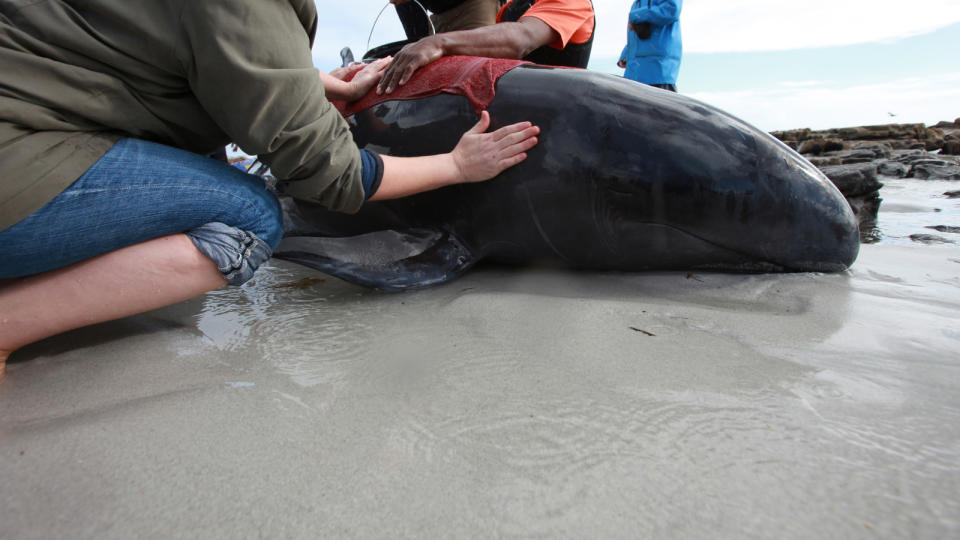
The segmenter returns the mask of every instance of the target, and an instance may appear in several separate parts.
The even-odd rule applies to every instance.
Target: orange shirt
[[[549,26],[559,34],[559,39],[549,44],[553,48],[562,50],[570,43],[578,44],[587,42],[591,37],[594,26],[594,13],[592,3],[588,0],[539,0],[520,17],[535,17]],[[500,22],[504,11],[514,0],[510,0],[499,10],[496,21]]]

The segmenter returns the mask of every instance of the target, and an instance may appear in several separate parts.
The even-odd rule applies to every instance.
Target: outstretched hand
[[[490,114],[486,111],[482,111],[479,121],[463,135],[451,154],[463,182],[478,182],[495,177],[502,171],[523,161],[527,156],[526,152],[538,143],[537,135],[541,132],[539,128],[526,121],[506,126],[490,133],[485,133],[490,124]]]
[[[386,57],[367,64],[354,75],[350,83],[353,88],[353,96],[354,100],[359,99],[366,95],[380,80],[383,75],[384,71],[391,62],[392,57]]]
[[[435,36],[425,37],[416,42],[405,45],[394,57],[393,61],[383,74],[377,89],[378,94],[386,93],[390,94],[397,87],[407,83],[417,69],[439,59],[443,56],[443,50]]]
[[[317,70],[320,79],[328,98],[332,100],[342,100],[350,102],[363,98],[376,84],[382,75],[385,68],[389,65],[391,58],[387,57],[368,64],[357,64],[335,69],[328,73],[321,70]],[[353,75],[349,81],[343,80]]]
[[[507,168],[522,162],[527,156],[526,151],[536,145],[540,129],[529,122],[521,122],[504,127],[490,133],[484,133],[490,127],[490,114],[483,110],[478,122],[462,136],[454,149],[449,153],[417,157],[397,157],[381,154],[384,166],[382,180],[378,189],[368,200],[372,201],[393,199],[461,183],[485,181],[494,177]]]
[[[332,69],[328,73],[329,75],[339,80],[345,80],[349,76],[367,66],[364,64],[359,62],[355,62],[349,65]]]

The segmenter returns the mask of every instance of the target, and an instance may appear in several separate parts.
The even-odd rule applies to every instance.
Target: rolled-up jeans
[[[267,190],[263,180],[224,163],[187,151],[136,139],[122,139],[67,189],[29,217],[0,232],[0,278],[20,277],[40,273],[155,238],[184,232],[201,253],[212,259],[230,284],[238,285],[250,279],[257,267],[271,256],[283,233],[280,206],[274,194]]]

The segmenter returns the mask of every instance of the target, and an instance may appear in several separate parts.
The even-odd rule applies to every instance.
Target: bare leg
[[[20,279],[0,281],[0,379],[3,375],[6,360],[13,351],[32,342],[79,327],[129,316],[179,302],[224,285],[226,281],[213,261],[199,252],[187,236],[176,234],[147,241],[108,253],[59,269]]]

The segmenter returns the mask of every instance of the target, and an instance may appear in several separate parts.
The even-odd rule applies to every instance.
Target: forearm
[[[320,70],[317,70],[324,89],[326,97],[331,100],[339,100],[352,101],[357,98],[354,96],[355,88],[348,82],[339,79],[331,75]]]
[[[495,58],[506,58],[519,59],[524,57],[537,48],[549,42],[552,30],[547,27],[548,32],[531,32],[530,23],[514,22],[506,22],[465,31],[446,32],[433,36],[443,51],[443,56],[454,55],[465,55]],[[545,23],[537,21],[542,25],[546,27]]]
[[[378,190],[367,200],[382,200],[402,197],[459,183],[484,181],[493,178],[506,169],[526,159],[526,151],[536,145],[539,128],[527,122],[512,124],[490,133],[485,133],[490,124],[490,114],[486,111],[482,111],[478,122],[461,137],[457,145],[450,153],[420,157],[401,157],[381,156],[383,163],[383,174]]]
[[[393,199],[415,194],[462,182],[461,175],[451,153],[419,157],[399,157],[382,155],[383,165],[383,176],[378,189],[370,198],[371,201]]]

